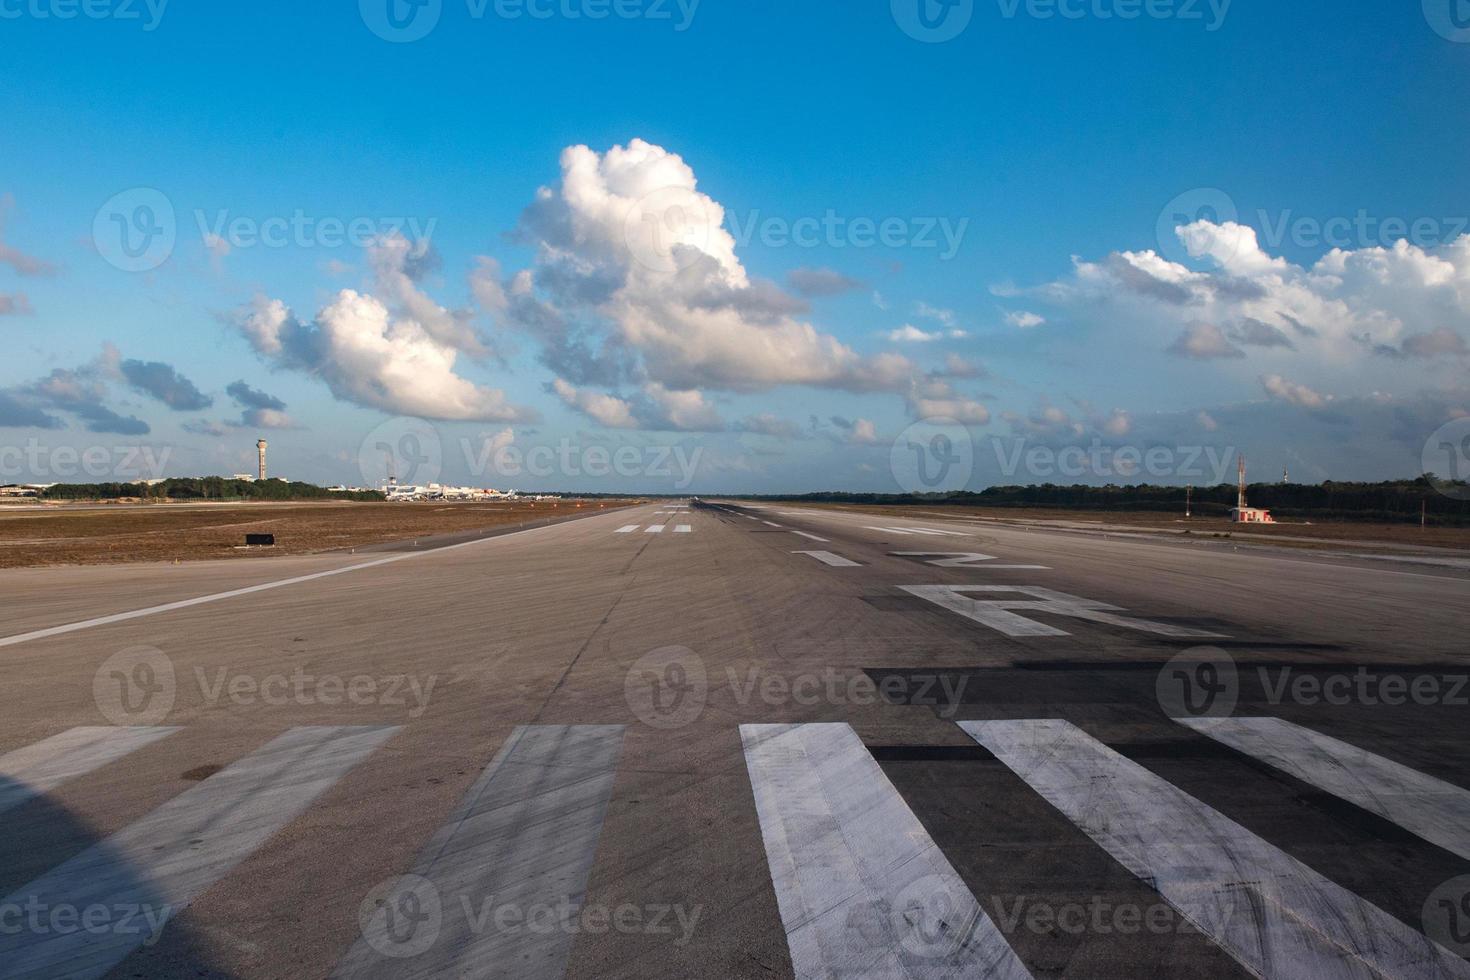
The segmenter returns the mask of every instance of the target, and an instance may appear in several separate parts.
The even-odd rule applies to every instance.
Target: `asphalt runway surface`
[[[1470,977],[1470,648],[1470,567],[1300,551],[770,505],[696,501],[649,505],[493,537],[460,536],[441,547],[185,565],[37,569],[8,573],[0,605],[0,976],[491,977]]]

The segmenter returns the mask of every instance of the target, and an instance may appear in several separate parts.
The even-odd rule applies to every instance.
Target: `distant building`
[[[1271,524],[1275,522],[1268,509],[1249,507],[1235,507],[1230,510],[1232,521],[1238,523],[1258,523]]]

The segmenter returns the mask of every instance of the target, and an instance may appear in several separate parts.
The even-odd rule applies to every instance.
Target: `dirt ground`
[[[573,514],[580,510],[627,506],[630,501],[566,501],[474,503],[371,503],[349,502],[229,504],[59,505],[38,509],[10,505],[0,506],[0,569],[48,565],[211,559],[309,553],[350,548],[429,535],[503,527]],[[243,548],[246,533],[274,533],[277,544],[271,548]]]
[[[1470,528],[1436,527],[1421,528],[1416,524],[1284,521],[1273,525],[1237,525],[1225,519],[1193,517],[1187,520],[1180,514],[1156,512],[1109,512],[1035,508],[1006,508],[944,507],[929,505],[880,506],[835,504],[819,505],[912,519],[927,517],[985,520],[1010,523],[1147,530],[1206,536],[1228,536],[1238,540],[1274,542],[1291,547],[1315,547],[1344,546],[1364,542],[1409,548],[1420,547],[1470,550]]]

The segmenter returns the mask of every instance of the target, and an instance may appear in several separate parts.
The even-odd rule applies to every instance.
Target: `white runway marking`
[[[1428,841],[1470,860],[1470,792],[1355,746],[1277,718],[1259,717],[1255,718],[1182,718],[1176,720],[1241,752],[1265,762],[1301,780],[1393,822]]]
[[[872,526],[866,526],[866,529],[902,535],[908,535],[912,533],[911,531],[906,529]]]
[[[982,567],[980,563],[996,561],[996,557],[979,553],[957,552],[928,552],[906,551],[889,553],[895,556],[903,557],[934,558],[939,560],[927,560],[925,564],[940,567]],[[1039,570],[1048,570],[1049,566],[1017,564],[983,565],[983,567],[990,569]]]
[[[822,543],[828,543],[829,540],[810,533],[798,530],[792,530],[792,533]]]
[[[970,536],[968,533],[921,527],[914,527],[909,529],[919,533],[950,536]]]
[[[96,627],[289,586],[430,555],[440,554],[520,535],[546,530],[560,525],[545,525],[426,550],[398,554],[376,560],[218,593],[100,617],[0,638],[0,647],[7,646]]]
[[[155,940],[167,918],[177,914],[307,808],[319,796],[396,732],[396,727],[297,727],[181,794],[119,832],[98,843],[0,901],[0,906],[116,910],[141,909],[128,929],[56,931],[0,930],[0,961],[7,976],[101,977],[147,941]]]
[[[767,521],[762,520],[762,523],[768,526],[778,528],[783,526],[775,522]]]
[[[1030,975],[852,729],[844,724],[741,725],[741,735],[765,848],[796,977],[903,977],[923,980],[967,976],[1020,980]]]
[[[36,796],[48,793],[71,779],[93,771],[180,730],[176,727],[78,727],[0,756],[0,812],[13,808]]]
[[[624,534],[625,533],[631,533],[637,531],[640,525],[635,524],[633,525],[628,525],[618,528],[614,533]]]
[[[861,567],[859,563],[850,560],[846,558],[828,551],[797,551],[792,554],[808,555],[827,565],[835,567]]]
[[[1186,638],[1209,638],[1221,635],[1116,614],[1120,607],[1036,586],[1024,585],[925,585],[921,586],[900,586],[903,590],[1011,637],[1026,636],[1065,636],[1070,634],[1065,631],[1017,614],[1010,610],[1030,610],[1166,636]],[[980,600],[965,594],[974,593],[1019,593],[1032,598]]]
[[[611,794],[624,731],[623,726],[524,726],[517,728],[453,814],[419,854],[410,876],[399,879],[383,898],[383,913],[370,919],[366,931],[335,968],[337,977],[419,978],[512,976],[550,979],[563,977],[568,953],[581,921],[581,907]],[[523,917],[541,908],[555,911],[538,922],[517,922],[520,928],[498,928],[495,917],[500,909],[518,910]],[[420,930],[412,920],[436,909],[441,913]],[[409,917],[395,921],[395,912]]]
[[[1470,965],[1368,902],[1332,882],[1264,840],[1066,722],[1046,721],[960,722],[961,727],[1140,879],[1150,884],[1186,918],[1256,976],[1270,978],[1434,978],[1470,976]]]
[[[650,533],[654,534],[661,533],[665,530],[665,525],[661,524],[656,525],[651,525],[645,529],[645,533]]]
[[[692,533],[692,525],[681,524],[674,527],[674,533]]]

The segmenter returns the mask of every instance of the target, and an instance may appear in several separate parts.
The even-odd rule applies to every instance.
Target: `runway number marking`
[[[981,567],[980,563],[996,561],[995,556],[968,552],[890,552],[892,556],[936,559],[923,562],[934,567],[959,567],[968,568]],[[988,569],[1048,570],[1048,566],[1021,564],[1011,565],[984,565]]]
[[[827,565],[835,567],[861,567],[859,563],[850,560],[846,558],[828,551],[797,551],[792,554],[807,555]]]
[[[1011,637],[1032,636],[1067,636],[1068,632],[1017,614],[1016,610],[1030,611],[1082,620],[1165,636],[1184,638],[1218,638],[1222,635],[1117,614],[1123,608],[1037,586],[1023,585],[923,585],[899,587],[905,591]],[[1028,598],[977,599],[967,593],[1019,593]]]
[[[1154,888],[1187,919],[1257,977],[1445,978],[1470,976],[1466,962],[1367,901],[1331,881],[1252,832],[1063,720],[963,721],[959,726],[1138,878]]]

